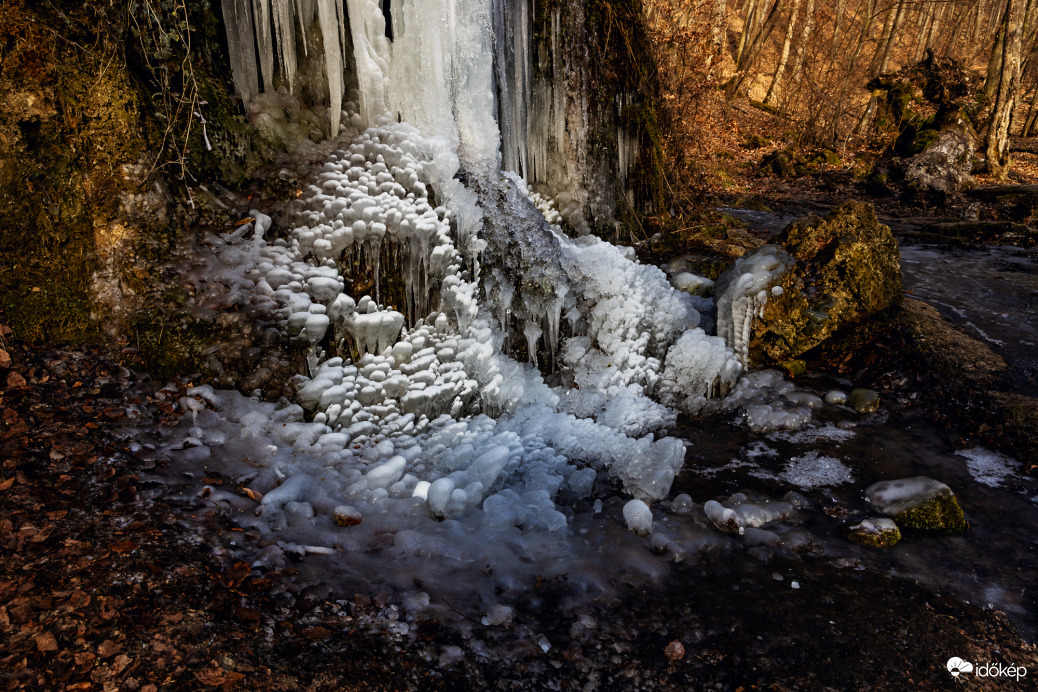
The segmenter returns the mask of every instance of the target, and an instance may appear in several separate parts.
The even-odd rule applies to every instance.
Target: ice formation
[[[967,469],[974,480],[990,487],[1000,487],[1009,479],[1019,474],[1022,464],[1016,460],[999,453],[979,447],[956,451],[956,455],[965,458]]]
[[[577,520],[594,524],[576,508],[591,505],[596,517],[614,487],[624,494],[623,518],[635,533],[652,536],[653,548],[677,557],[723,544],[708,522],[768,546],[778,541],[759,528],[790,514],[790,504],[733,496],[724,505],[707,503],[692,534],[654,520],[651,505],[665,500],[686,455],[683,441],[663,436],[679,413],[739,408],[754,431],[801,427],[822,400],[797,390],[774,371],[744,374],[747,317],[786,265],[777,251],[740,264],[734,280],[718,284],[725,339],[707,334],[698,309],[712,306],[711,299],[674,289],[662,270],[636,262],[632,252],[589,236],[569,238],[558,224],[580,212],[574,197],[539,195],[509,169],[535,172],[545,167],[544,123],[531,123],[520,95],[529,91],[530,18],[520,6],[496,0],[424,0],[393,5],[394,41],[387,39],[383,12],[374,0],[321,0],[223,0],[236,86],[270,136],[301,145],[317,132],[329,139],[328,153],[273,229],[271,218],[253,209],[251,223],[212,240],[213,260],[197,273],[225,292],[204,298],[264,319],[307,349],[307,371],[296,378],[294,402],[277,405],[202,387],[180,400],[190,419],[177,451],[182,460],[213,465],[247,459],[252,470],[238,478],[249,497],[210,489],[210,500],[246,514],[246,522],[287,537],[276,549],[325,554],[334,549],[356,554],[377,543],[403,558],[438,556],[472,562],[504,542],[517,554],[550,554],[530,536],[569,533]],[[290,93],[318,59],[329,89],[327,126]],[[516,99],[495,102],[495,81],[516,86]],[[506,623],[507,613],[493,609],[486,621]],[[250,26],[266,35],[254,42]],[[492,37],[489,26],[508,27]]]
[[[938,496],[953,496],[951,489],[945,484],[934,479],[921,476],[891,481],[884,481],[876,483],[868,487],[865,492],[868,501],[884,514],[895,515],[921,505]]]
[[[770,296],[781,295],[783,288],[778,285],[794,261],[785,250],[776,245],[765,245],[737,260],[733,266],[719,277],[714,288],[717,299],[717,332],[735,351],[744,365],[748,364],[749,350],[754,320],[759,317]]]

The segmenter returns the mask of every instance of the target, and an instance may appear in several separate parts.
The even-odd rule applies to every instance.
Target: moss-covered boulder
[[[781,279],[781,291],[774,291],[762,307],[754,329],[749,351],[751,361],[763,364],[795,360],[835,336],[846,337],[877,315],[901,304],[902,288],[898,245],[889,228],[878,222],[871,204],[848,201],[823,218],[812,216],[796,221],[784,230],[776,240],[793,259],[793,264]]]
[[[886,518],[868,518],[855,525],[848,527],[846,534],[847,539],[853,542],[870,547],[889,547],[898,543],[901,539],[901,533],[897,525],[893,520]]]
[[[950,488],[942,482],[925,477],[915,477],[900,480],[879,482],[866,489],[866,499],[881,512],[893,517],[896,523],[901,526],[927,531],[960,532],[968,528],[962,509]]]

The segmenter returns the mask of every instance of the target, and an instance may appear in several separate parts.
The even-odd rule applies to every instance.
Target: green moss
[[[940,494],[923,504],[895,515],[894,519],[899,525],[911,528],[930,531],[940,531],[952,533],[962,532],[968,529],[968,523],[965,519],[961,507],[953,494]]]
[[[800,359],[777,362],[776,365],[785,371],[789,375],[793,377],[804,374],[807,370],[807,365],[805,361]]]
[[[75,33],[82,30],[83,8],[70,9],[74,16],[55,14],[53,8],[36,7],[22,2],[10,2],[0,12],[0,42],[8,46],[0,76],[0,99],[6,106],[0,114],[0,298],[19,336],[31,341],[74,342],[96,337],[98,330],[90,318],[98,312],[90,297],[91,277],[98,267],[98,244],[95,229],[104,229],[118,212],[121,196],[134,188],[121,167],[136,163],[144,146],[138,131],[140,112],[134,86],[118,60],[117,47],[101,36],[87,40]],[[62,32],[46,30],[53,25],[61,26]]]
[[[94,339],[99,335],[98,325],[91,317],[91,305],[85,298],[85,294],[59,278],[37,286],[29,287],[5,296],[3,308],[12,329],[17,337],[34,343],[53,342],[81,342]]]
[[[205,325],[169,314],[153,306],[136,315],[134,336],[139,356],[145,369],[158,379],[163,380],[190,373],[202,373],[206,371],[205,349],[211,345],[212,337],[210,329]]]
[[[865,546],[881,548],[890,547],[898,543],[902,537],[900,530],[895,527],[894,529],[877,532],[859,531],[851,531],[847,533],[848,540]]]

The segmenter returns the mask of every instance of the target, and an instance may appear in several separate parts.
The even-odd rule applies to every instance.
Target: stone
[[[961,120],[941,130],[922,152],[908,159],[904,166],[905,182],[912,191],[921,194],[934,194],[942,198],[952,195],[972,184],[972,161],[976,146],[976,137],[968,125]]]
[[[335,524],[340,527],[345,527],[356,526],[362,522],[362,516],[358,510],[348,505],[340,505],[334,508],[333,515]]]
[[[899,528],[893,520],[886,518],[868,518],[857,524],[848,528],[847,535],[848,540],[863,545],[871,547],[891,547],[900,541],[901,535]]]
[[[880,400],[878,395],[874,390],[861,388],[857,388],[852,390],[847,397],[846,404],[857,413],[871,413],[877,411],[879,407]]]
[[[968,528],[963,512],[952,490],[945,483],[921,476],[891,481],[882,481],[868,487],[865,492],[867,500],[881,512],[892,517],[899,526],[929,531],[960,532]]]
[[[839,206],[824,218],[812,216],[793,222],[773,241],[786,250],[794,263],[780,280],[780,290],[772,289],[755,324],[749,350],[751,362],[762,365],[798,360],[806,353],[835,337],[852,337],[880,313],[899,306],[903,297],[898,244],[888,227],[879,223],[871,204],[853,201]]]

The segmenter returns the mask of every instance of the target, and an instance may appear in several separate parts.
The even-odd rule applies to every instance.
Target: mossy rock
[[[848,201],[826,217],[810,217],[796,221],[785,229],[775,240],[795,259],[793,267],[781,280],[782,294],[767,301],[755,326],[750,348],[751,360],[759,364],[778,363],[795,360],[833,338],[851,339],[875,317],[901,303],[902,291],[898,244],[888,227],[878,223],[872,204]]]
[[[965,531],[968,527],[963,511],[954,495],[940,495],[919,506],[894,515],[894,520],[901,525],[909,528],[933,531],[942,531],[955,533]]]
[[[839,166],[843,163],[840,155],[832,149],[822,149],[809,158],[807,162],[818,166],[822,165],[835,166]]]
[[[756,134],[752,134],[744,139],[740,146],[745,149],[754,150],[764,148],[772,143],[772,139]]]
[[[787,178],[796,176],[798,167],[802,168],[802,161],[792,149],[787,148],[783,148],[770,153],[764,156],[759,165],[759,169],[780,178]]]
[[[879,548],[890,547],[898,543],[902,537],[900,530],[894,521],[884,518],[865,519],[858,524],[847,529],[846,536],[848,540],[865,546]]]
[[[768,213],[773,213],[773,210],[760,198],[749,195],[739,195],[732,203],[732,208]]]
[[[805,361],[800,358],[776,363],[776,365],[789,375],[793,377],[806,373],[807,369],[807,365]]]
[[[879,409],[880,399],[878,395],[874,390],[861,388],[855,388],[849,394],[847,400],[847,405],[858,413],[873,413]]]
[[[965,531],[968,527],[964,514],[952,490],[945,483],[926,477],[916,477],[891,481],[884,481],[871,485],[865,492],[867,500],[880,511],[892,517],[899,526],[921,530],[954,533]]]

